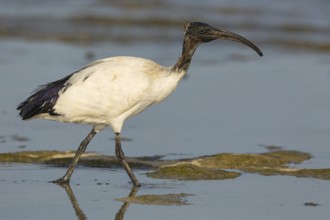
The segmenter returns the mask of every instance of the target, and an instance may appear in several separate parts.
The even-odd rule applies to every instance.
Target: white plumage
[[[114,132],[121,132],[122,126],[126,118],[133,116],[139,113],[149,106],[159,102],[166,98],[176,87],[178,83],[185,73],[185,71],[181,71],[176,74],[171,74],[171,69],[163,67],[156,63],[150,60],[137,57],[111,57],[96,61],[90,64],[74,74],[64,85],[64,86],[59,92],[59,96],[56,103],[53,108],[59,115],[50,115],[45,113],[35,116],[35,117],[65,122],[69,122],[94,125],[99,130],[109,125],[111,126]]]
[[[67,76],[59,80],[46,84],[19,105],[17,109],[20,110],[20,115],[24,120],[38,118],[53,120],[63,122],[86,124],[92,125],[93,129],[81,143],[65,175],[53,182],[60,184],[68,183],[81,154],[86,150],[88,144],[97,133],[107,126],[111,126],[116,136],[115,141],[115,150],[117,158],[126,171],[135,186],[140,186],[140,184],[128,165],[121,147],[121,140],[120,135],[124,121],[128,118],[138,114],[151,105],[159,102],[165,99],[168,95],[172,93],[189,68],[193,54],[197,48],[202,43],[209,42],[216,39],[225,39],[240,42],[252,48],[262,57],[262,52],[250,41],[236,34],[214,28],[204,23],[198,22],[185,23],[184,30],[185,30],[182,53],[176,64],[171,67],[164,67],[150,60],[144,58],[123,56],[106,58],[98,60]]]

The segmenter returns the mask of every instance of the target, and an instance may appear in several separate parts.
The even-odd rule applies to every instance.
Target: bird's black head
[[[245,38],[241,36],[231,32],[223,30],[218,29],[210,26],[210,25],[200,22],[187,22],[184,27],[184,36],[182,54],[178,61],[172,68],[172,70],[177,71],[183,70],[187,71],[190,65],[192,57],[199,44],[209,42],[218,39],[222,39],[234,41],[242,43],[248,46],[257,52],[261,57],[263,54],[259,48],[254,44]]]
[[[199,22],[187,22],[184,27],[185,32],[185,36],[188,36],[195,39],[198,43],[204,43],[212,41],[218,39],[223,39],[240,42],[248,46],[254,50],[261,56],[263,55],[260,49],[254,44],[245,38],[241,36],[231,32],[215,28],[205,23]]]

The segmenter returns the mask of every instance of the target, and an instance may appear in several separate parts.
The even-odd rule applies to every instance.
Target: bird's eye
[[[201,31],[200,29],[199,34],[206,34],[206,30],[204,29],[202,30]]]

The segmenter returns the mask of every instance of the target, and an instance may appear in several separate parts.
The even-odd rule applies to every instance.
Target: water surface
[[[310,152],[315,157],[299,166],[311,168],[330,167],[329,151],[330,121],[328,114],[330,107],[330,88],[329,5],[327,1],[319,0],[311,2],[294,0],[274,2],[270,1],[204,1],[198,4],[187,1],[168,1],[144,2],[87,0],[83,1],[24,1],[0,0],[0,23],[0,152],[31,150],[74,150],[91,128],[87,126],[57,123],[43,120],[21,121],[15,108],[22,101],[39,85],[58,79],[80,68],[93,60],[110,56],[125,55],[146,57],[166,66],[173,65],[181,53],[182,24],[187,20],[198,20],[239,33],[256,43],[265,54],[261,59],[251,49],[233,42],[219,41],[200,46],[195,54],[188,76],[168,99],[126,122],[122,135],[130,140],[122,144],[127,156],[141,156],[164,155],[168,158],[183,158],[225,152],[241,153],[265,151],[264,145],[278,145],[286,149]],[[234,180],[218,181],[176,181],[151,179],[146,177],[143,170],[137,170],[138,177],[143,184],[138,194],[153,194],[186,193],[195,195],[186,198],[191,205],[183,206],[154,206],[129,204],[124,219],[199,219],[203,218],[260,219],[328,219],[330,202],[329,181],[276,176],[270,177],[248,174]],[[64,189],[48,182],[62,175],[66,169],[37,165],[1,164],[0,169],[0,219],[73,219],[78,218]],[[88,219],[114,219],[123,204],[115,199],[128,196],[131,187],[123,170],[79,168],[73,176],[72,189],[80,208]],[[91,142],[88,150],[106,154],[114,154],[113,133],[107,128]],[[320,205],[314,207],[303,205],[310,202]]]

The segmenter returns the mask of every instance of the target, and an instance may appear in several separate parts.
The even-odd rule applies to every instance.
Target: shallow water
[[[139,179],[145,184],[137,193],[137,195],[152,194],[183,193],[194,194],[186,198],[191,205],[177,206],[165,206],[130,204],[124,215],[124,219],[201,219],[206,216],[212,219],[224,218],[243,219],[249,218],[258,219],[276,219],[280,217],[287,218],[309,219],[317,217],[317,219],[327,219],[328,213],[329,196],[325,194],[329,187],[329,182],[312,179],[299,179],[291,177],[283,177],[279,176],[269,177],[247,174],[236,180],[208,181],[181,181],[159,180],[146,178],[142,172],[137,172]],[[12,165],[1,166],[1,190],[2,200],[7,199],[1,205],[1,219],[75,219],[76,214],[72,202],[62,187],[46,182],[55,175],[62,175],[64,169],[33,165],[22,165],[16,164]],[[72,190],[80,213],[90,219],[114,219],[123,204],[115,199],[127,196],[130,192],[131,187],[127,180],[126,174],[117,170],[99,169],[79,169],[71,183]],[[307,203],[319,204],[315,207],[303,205]]]
[[[25,150],[75,150],[90,128],[86,126],[67,124],[38,120],[26,122],[20,120],[15,109],[38,85],[58,79],[78,69],[92,60],[109,56],[122,55],[140,56],[152,59],[163,65],[171,66],[181,54],[182,23],[186,20],[200,20],[239,33],[255,42],[264,51],[264,57],[260,58],[249,48],[229,42],[213,42],[199,47],[195,55],[188,76],[168,99],[126,122],[122,135],[130,140],[123,143],[124,152],[129,156],[166,155],[166,158],[183,158],[223,152],[263,152],[263,145],[279,145],[286,149],[310,152],[315,157],[299,166],[314,168],[330,167],[329,146],[330,121],[328,114],[330,107],[330,81],[329,16],[330,4],[326,1],[282,1],[276,4],[271,1],[205,1],[201,4],[184,1],[159,1],[153,4],[146,2],[114,1],[110,4],[103,1],[90,0],[80,1],[17,1],[1,0],[0,15],[0,75],[0,153]],[[199,219],[207,216],[211,218],[252,219],[299,219],[327,219],[330,213],[327,208],[330,204],[329,181],[276,176],[270,177],[248,174],[234,180],[218,181],[179,181],[147,179],[143,171],[136,171],[143,185],[138,194],[190,193],[195,195],[186,198],[192,205],[182,206],[153,206],[130,204],[125,214],[124,219]],[[62,175],[66,169],[35,165],[1,164],[0,169],[0,219],[75,219],[75,212],[64,189],[46,182]],[[127,196],[131,190],[126,174],[121,170],[79,168],[73,177],[72,189],[83,213],[90,219],[113,219],[123,203],[114,199]],[[97,136],[87,150],[108,154],[114,154],[113,132],[108,128]],[[315,207],[305,206],[306,201],[321,204]]]

